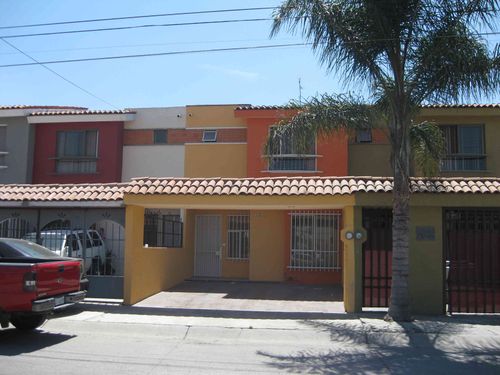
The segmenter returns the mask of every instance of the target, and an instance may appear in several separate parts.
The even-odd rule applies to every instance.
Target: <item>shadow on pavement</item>
[[[499,340],[492,332],[483,337],[471,337],[464,331],[469,323],[477,320],[484,325],[484,317],[462,317],[458,319],[442,317],[444,319],[406,323],[384,323],[370,327],[365,325],[356,325],[351,322],[307,322],[303,323],[330,334],[333,349],[322,352],[306,350],[286,355],[260,351],[258,353],[270,367],[289,373],[350,374],[381,373],[400,374],[448,373],[453,374],[500,374],[500,357]],[[495,325],[495,318],[489,325]]]
[[[18,330],[14,328],[7,328],[9,329],[0,330],[0,356],[15,356],[27,353],[31,353],[63,342],[71,339],[77,336],[55,333],[50,333],[39,329],[37,330],[27,332]]]
[[[278,319],[301,320],[320,320],[343,319],[355,319],[359,318],[356,314],[338,313],[306,312],[263,311],[241,310],[205,309],[181,308],[144,307],[138,306],[128,306],[116,304],[90,303],[86,302],[72,307],[63,312],[56,314],[60,316],[72,315],[84,311],[90,311],[114,314],[131,314],[161,316],[194,317],[228,318],[241,319]],[[383,317],[383,313],[365,313],[370,317],[379,318]]]
[[[303,285],[290,283],[274,282],[234,281],[206,280],[189,280],[181,283],[170,289],[169,292],[193,293],[213,293],[224,294],[224,299],[247,299],[291,301],[324,301],[326,302],[343,301],[343,290],[341,285]]]

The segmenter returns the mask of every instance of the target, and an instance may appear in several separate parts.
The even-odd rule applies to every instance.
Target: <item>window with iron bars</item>
[[[228,240],[228,253],[227,257],[230,259],[237,259],[244,260],[248,259],[249,255],[249,215],[229,215],[228,218],[228,228],[227,232]]]
[[[181,248],[183,245],[183,222],[180,214],[165,214],[152,210],[146,209],[144,221],[144,245],[148,247],[158,247]]]
[[[291,238],[290,261],[289,268],[296,270],[340,270],[340,228],[341,216],[340,212],[302,211],[291,212]]]
[[[278,137],[274,137],[275,132],[277,131],[277,127],[271,127],[270,132],[273,139],[270,149],[269,168],[270,171],[316,171],[316,146],[315,139],[311,138],[306,146],[306,149],[299,153],[298,142],[296,138],[290,132],[286,132]]]

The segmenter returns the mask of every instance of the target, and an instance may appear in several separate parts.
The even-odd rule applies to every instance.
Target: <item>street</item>
[[[0,330],[0,374],[169,374],[301,373],[334,374],[390,373],[395,374],[447,373],[460,374],[498,374],[500,370],[500,317],[442,317],[405,324],[387,323],[381,320],[382,314],[339,315],[333,319],[261,318],[245,318],[217,317],[199,311],[195,316],[168,315],[118,306],[113,307],[82,305],[49,320],[37,332],[23,333],[11,328]]]

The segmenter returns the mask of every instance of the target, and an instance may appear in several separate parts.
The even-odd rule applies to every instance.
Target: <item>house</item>
[[[292,137],[285,137],[271,147],[273,158],[265,156],[264,142],[276,123],[296,113],[296,108],[271,106],[217,105],[164,108],[139,108],[105,116],[123,115],[123,159],[120,176],[113,175],[114,184],[101,184],[88,180],[80,185],[3,186],[0,190],[1,211],[19,215],[25,210],[38,205],[54,215],[64,205],[90,208],[104,218],[112,214],[97,210],[108,206],[125,207],[123,295],[126,303],[132,304],[189,278],[211,279],[215,278],[333,285],[342,286],[346,311],[359,311],[364,307],[387,307],[390,292],[392,239],[390,146],[384,128],[311,140],[310,152],[298,154]],[[412,182],[410,245],[410,289],[414,313],[441,314],[447,305],[450,312],[490,312],[500,310],[500,197],[500,150],[494,142],[500,137],[500,105],[423,106],[420,119],[434,121],[441,126],[446,137],[448,154],[442,161],[440,175],[431,179],[416,176]],[[83,122],[88,130],[87,114],[68,118],[67,114],[33,115],[36,126],[45,127],[52,140],[57,139],[56,119],[69,128]],[[42,160],[55,157],[46,152]],[[53,140],[51,150],[58,150]]]
[[[200,133],[199,139],[184,143],[184,178],[136,178],[125,192],[126,218],[125,301],[134,303],[158,291],[167,289],[186,278],[216,278],[343,285],[346,311],[357,311],[370,306],[387,306],[390,293],[391,251],[391,177],[358,177],[365,175],[391,176],[389,157],[390,147],[383,129],[354,135],[342,134],[326,139],[311,140],[311,152],[305,155],[294,150],[293,139],[284,139],[276,145],[274,159],[265,158],[263,144],[274,124],[292,115],[296,109],[284,107],[224,106],[186,106],[186,128]],[[500,135],[500,105],[466,106],[427,106],[422,109],[421,118],[435,121],[442,126],[447,138],[448,154],[442,162],[438,179],[414,179],[412,189],[416,193],[411,202],[411,260],[410,289],[415,313],[443,313],[445,304],[445,274],[449,275],[447,296],[451,311],[498,311],[500,296],[497,285],[499,278],[499,245],[498,238],[500,210],[499,187],[499,165],[500,149],[494,144]]]
[[[42,106],[14,105],[12,106],[0,106],[0,183],[16,183],[20,184],[25,183],[32,183],[33,165],[33,157],[35,141],[35,127],[28,122],[28,115],[34,112],[47,111],[84,110],[87,108],[77,107],[55,106]]]

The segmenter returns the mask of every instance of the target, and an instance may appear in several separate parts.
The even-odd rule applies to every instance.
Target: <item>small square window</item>
[[[372,134],[371,129],[361,129],[356,131],[356,142],[359,143],[371,143],[372,141]]]
[[[203,136],[202,141],[205,142],[216,142],[217,140],[217,131],[215,130],[206,130],[204,131],[203,132]]]
[[[166,144],[167,142],[167,130],[165,129],[155,129],[154,132],[154,138],[153,140],[154,144]]]

